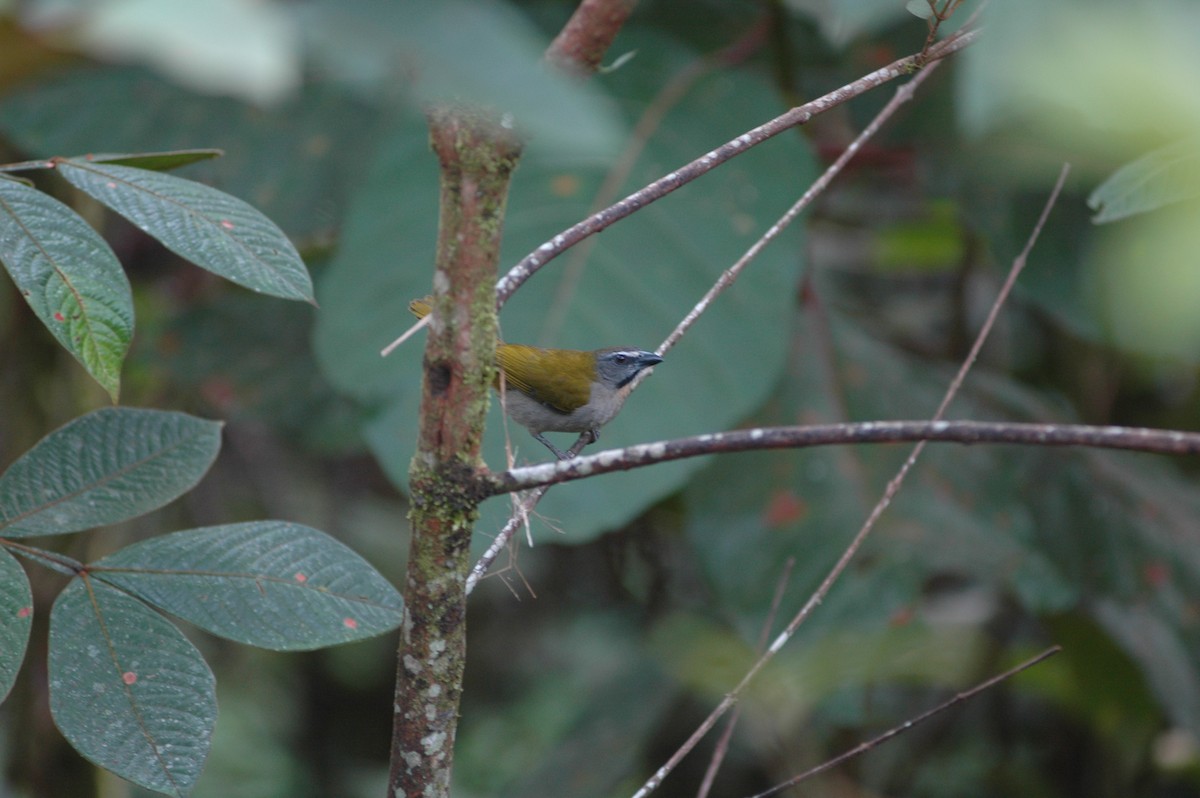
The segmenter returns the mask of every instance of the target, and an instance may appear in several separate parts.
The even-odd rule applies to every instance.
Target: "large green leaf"
[[[175,412],[126,408],[107,408],[85,415],[52,432],[0,475],[0,536],[17,537],[68,533],[134,518],[169,503],[195,485],[211,466],[219,449],[221,424]]]
[[[86,758],[132,782],[169,795],[187,796],[198,778],[206,758],[217,713],[214,677],[196,648],[172,624],[140,602],[111,587],[88,580],[74,580],[57,599],[51,614],[48,666],[50,708],[56,724],[71,744]]]
[[[92,565],[95,576],[218,635],[244,643],[279,650],[313,649],[375,636],[400,625],[402,598],[368,563],[344,545],[315,529],[278,521],[263,521],[182,531],[133,544]]]
[[[265,109],[228,98],[193,94],[142,69],[86,66],[48,74],[0,98],[0,130],[27,154],[44,157],[90,152],[135,153],[203,147],[224,149],[223,158],[188,167],[187,174],[252,203],[304,247],[328,241],[338,225],[345,188],[354,183],[364,164],[363,153],[372,137],[374,110],[327,86],[306,87],[295,100]]]
[[[273,222],[246,202],[205,185],[168,174],[109,163],[96,163],[81,159],[63,159],[56,164],[59,172],[71,183],[120,214],[180,256],[238,284],[272,296],[312,301],[312,285],[305,265],[289,239]]]
[[[0,549],[0,702],[7,696],[12,687],[24,657],[32,624],[33,604],[30,584],[21,566],[7,551]]]
[[[320,0],[303,6],[304,22],[314,54],[314,66],[391,103],[404,96],[419,108],[446,101],[486,106],[505,112],[521,132],[562,154],[591,156],[601,152],[611,154],[622,133],[621,120],[608,100],[594,85],[545,66],[543,55],[549,38],[531,24],[528,14],[536,12],[504,2],[479,3],[466,0],[443,0],[439,2],[397,3],[390,0],[359,0],[350,4],[334,0]],[[397,63],[403,63],[412,80],[397,92]]]
[[[115,400],[119,392],[120,368],[132,337],[134,317],[130,284],[115,255],[101,237],[69,207],[42,192],[11,179],[0,179],[0,258],[34,312],[66,350],[76,357]]]
[[[783,136],[741,157],[595,237],[586,263],[573,263],[570,254],[547,267],[510,301],[502,316],[503,335],[508,341],[590,349],[610,345],[655,347],[718,277],[804,189],[813,174],[811,159],[797,137]],[[416,436],[421,341],[412,342],[384,361],[377,352],[410,323],[406,302],[429,292],[436,234],[436,167],[421,120],[411,119],[396,131],[354,206],[338,256],[319,284],[318,358],[336,385],[379,411],[367,434],[374,451],[392,478],[402,485]],[[621,416],[604,430],[600,446],[612,446],[731,427],[760,404],[779,374],[786,352],[785,324],[798,269],[795,238],[787,238],[765,251],[628,403]],[[767,81],[752,72],[725,72],[701,81],[672,110],[650,141],[622,190],[625,194],[780,112]],[[555,159],[533,141],[518,170],[508,203],[503,262],[510,264],[585,215],[605,175],[606,165]],[[553,490],[540,508],[566,534],[554,540],[582,541],[628,521],[648,505],[677,489],[700,464],[692,462],[604,478]],[[623,46],[639,48],[639,57],[602,80],[633,120],[675,71],[694,57],[666,39],[630,37]],[[494,468],[503,466],[503,428],[497,412],[490,423],[485,457]],[[518,426],[511,432],[521,460],[544,460],[549,455]],[[485,530],[506,513],[506,499],[485,503]]]

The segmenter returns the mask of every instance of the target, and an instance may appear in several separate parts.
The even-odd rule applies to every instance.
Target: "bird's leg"
[[[597,441],[599,437],[598,430],[593,428],[585,431],[581,433],[576,441],[567,452],[568,457],[572,458],[578,456],[586,446]]]
[[[532,432],[532,436],[546,447],[560,460],[566,460],[574,456],[564,452],[549,441],[540,432]]]

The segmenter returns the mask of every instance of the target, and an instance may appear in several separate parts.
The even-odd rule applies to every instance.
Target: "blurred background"
[[[319,309],[253,295],[187,264],[48,173],[35,179],[102,229],[132,278],[138,320],[121,402],[227,420],[222,455],[202,485],[166,509],[128,524],[46,542],[84,560],[174,529],[271,517],[308,524],[339,537],[400,585],[407,548],[405,472],[414,447],[421,340],[382,360],[378,351],[410,325],[406,302],[430,290],[437,220],[437,173],[420,107],[447,96],[509,111],[529,139],[508,203],[503,269],[584,215],[778,114],[921,48],[927,33],[922,0],[643,0],[608,56],[612,67],[582,86],[540,68],[541,53],[575,7],[569,1],[396,3],[379,0],[12,0],[0,3],[0,158],[218,147],[225,157],[180,171],[255,204],[292,236],[316,278]],[[1074,171],[1000,324],[950,417],[1200,428],[1200,91],[1200,8],[1189,2],[1011,1],[986,8],[982,41],[947,61],[790,233],[771,245],[658,368],[601,440],[602,447],[754,425],[930,417],[1066,160]],[[749,695],[713,794],[738,796],[764,789],[918,713],[1055,642],[1065,650],[1053,660],[793,792],[841,796],[1200,796],[1200,494],[1196,462],[1132,454],[993,446],[931,447],[849,572]],[[904,446],[733,455],[558,486],[540,506],[532,537],[471,595],[469,662],[456,759],[455,796],[627,796],[678,746],[749,665],[765,625],[777,633],[831,567],[908,451]],[[506,340],[573,347],[656,346],[715,279],[788,207],[892,94],[886,86],[778,137],[626,220],[542,270],[503,310]],[[188,631],[216,671],[221,715],[197,796],[379,796],[386,772],[396,635],[310,654],[267,653]],[[45,621],[62,577],[30,565],[37,616],[28,662],[0,713],[0,797],[145,795],[82,761],[52,727],[45,692]],[[0,280],[0,468],[53,429],[108,400]],[[690,756],[658,794],[695,796],[712,742]],[[475,537],[480,551],[503,522],[507,501],[490,501]],[[493,408],[487,462],[502,468],[505,427]],[[509,435],[518,460],[543,460],[541,448],[519,427]],[[942,31],[960,26],[980,4],[967,0]],[[786,592],[774,616],[771,598],[786,575]]]

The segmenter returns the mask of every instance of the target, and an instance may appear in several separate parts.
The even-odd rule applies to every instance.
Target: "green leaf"
[[[294,100],[265,108],[224,97],[193,94],[140,68],[85,66],[53,72],[26,83],[0,97],[0,131],[24,152],[43,157],[95,151],[135,153],[191,149],[198,145],[224,149],[225,157],[188,167],[188,175],[236,196],[247,198],[303,247],[327,242],[337,229],[347,188],[355,183],[368,161],[363,154],[370,151],[376,111],[327,85],[305,87]]]
[[[11,689],[23,660],[29,638],[33,614],[33,604],[30,584],[21,566],[7,551],[0,549],[0,702],[6,697]]]
[[[69,207],[42,192],[10,179],[0,179],[0,258],[33,311],[57,339],[116,400],[119,390],[120,368],[132,336],[134,315],[129,281],[115,255],[101,237]]]
[[[179,796],[188,795],[197,779],[207,756],[217,713],[214,677],[198,651],[171,623],[137,600],[101,583],[84,579],[73,581],[56,600],[51,614],[48,665],[50,709],[58,729],[84,757],[130,781],[156,791]]]
[[[134,518],[169,503],[195,485],[211,466],[219,449],[221,424],[175,412],[122,408],[107,408],[85,415],[52,432],[0,475],[0,534],[9,538],[68,533]]]
[[[261,521],[177,532],[129,546],[92,565],[94,575],[213,633],[240,642],[276,650],[308,650],[379,635],[401,624],[402,599],[392,586],[356,553],[332,538],[310,527],[277,521]]]
[[[59,160],[57,170],[74,185],[122,215],[177,254],[218,275],[256,291],[288,299],[313,300],[311,280],[304,263],[286,235],[262,213],[240,199],[199,183],[170,175],[120,165],[91,163],[80,160]]]
[[[82,160],[90,163],[120,165],[155,171],[163,171],[175,169],[191,164],[223,156],[224,150],[209,148],[199,148],[170,151],[122,154],[118,153],[101,153],[91,154],[71,160]]]
[[[569,253],[545,268],[506,304],[501,320],[506,341],[586,349],[619,344],[654,349],[712,284],[796,198],[814,175],[811,157],[797,137],[781,135],[610,228],[575,251],[590,253],[582,264]],[[437,175],[422,120],[414,117],[397,130],[357,201],[335,260],[322,277],[316,345],[319,362],[335,385],[378,413],[367,431],[369,443],[393,481],[403,485],[416,438],[422,341],[416,340],[382,360],[378,351],[409,325],[408,300],[429,293],[436,237]],[[766,249],[632,398],[593,449],[728,428],[760,406],[777,380],[786,356],[786,330],[798,267],[796,230]],[[766,81],[749,71],[724,73],[699,82],[658,128],[618,196],[622,196],[780,112],[781,106]],[[606,175],[606,164],[561,160],[533,143],[523,158],[509,196],[502,264],[510,264],[584,216]],[[625,523],[648,505],[676,491],[702,463],[692,461],[560,487],[550,492],[538,511],[559,522],[555,541],[580,542]],[[635,119],[673,71],[691,63],[693,55],[668,40],[644,35],[623,43],[641,55],[603,80]],[[485,459],[496,469],[504,463],[504,425],[494,409],[485,445]],[[510,425],[519,460],[544,460],[549,456],[521,427]],[[508,508],[507,498],[485,502],[482,529],[494,528]]]
[[[931,20],[934,16],[934,10],[930,5],[929,0],[909,0],[905,4],[906,11],[923,20]]]
[[[84,156],[77,156],[77,159],[93,163],[108,163],[161,171],[177,168],[190,164],[222,156],[224,151],[217,149],[188,149],[173,151],[123,154],[103,153],[90,153]],[[0,173],[8,173],[27,170],[52,169],[57,165],[58,159],[38,160],[0,165]]]
[[[547,37],[532,24],[526,11],[508,3],[483,3],[455,0],[432,3],[396,3],[389,0],[359,0],[355,3],[325,2],[309,3],[303,11],[316,65],[390,102],[397,96],[396,62],[408,64],[413,79],[404,88],[421,108],[447,101],[482,106],[504,112],[523,134],[562,155],[593,157],[600,153],[611,155],[624,132],[619,115],[594,82],[581,81],[543,63]]]
[[[1093,220],[1096,224],[1107,223],[1200,196],[1200,140],[1186,139],[1153,151],[1122,167],[1096,188],[1088,198],[1087,205],[1098,212]]]

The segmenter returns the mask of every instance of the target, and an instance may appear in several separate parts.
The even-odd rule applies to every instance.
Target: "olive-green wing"
[[[589,402],[595,373],[595,358],[592,353],[573,350],[557,350],[505,343],[497,348],[497,363],[504,374],[507,388],[518,390],[553,410],[566,415]]]

